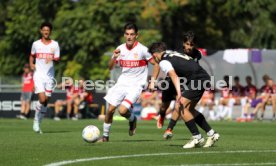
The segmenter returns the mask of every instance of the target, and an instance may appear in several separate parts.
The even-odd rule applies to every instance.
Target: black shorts
[[[208,77],[200,79],[192,80],[191,80],[186,84],[187,86],[182,89],[182,96],[190,100],[197,101],[199,101],[201,98],[203,94],[206,89],[210,88],[210,84],[207,82],[205,86],[205,81],[209,80],[209,78]]]
[[[184,97],[192,101],[199,101],[201,98],[205,90],[184,90],[182,93],[182,97]]]
[[[168,88],[164,90],[162,90],[162,103],[172,102],[170,101],[175,100],[176,96],[176,91],[174,85],[173,86],[172,82],[170,83]]]
[[[209,75],[202,74],[204,75],[196,75],[193,80],[189,80],[186,84],[186,86],[183,86],[181,82],[181,84],[180,89],[181,87],[182,96],[190,100],[197,101],[199,101],[201,98],[206,88],[211,88],[209,84],[207,84],[207,87],[204,87],[204,81],[210,80],[210,79]],[[176,91],[172,81],[169,77],[166,77],[165,81],[167,81],[169,86],[165,89],[162,89],[162,101],[163,103],[173,101],[171,100],[175,100],[176,96]],[[165,86],[165,84],[160,87],[164,88]],[[193,88],[196,87],[196,89]]]
[[[162,92],[162,102],[165,103],[171,102],[172,100],[176,100],[176,95],[177,95],[175,87],[171,79],[169,78],[171,77],[166,77],[165,80],[167,83],[168,84],[162,83],[164,84],[161,84],[162,89],[163,87]],[[181,88],[180,86],[182,92],[183,88],[181,85]]]

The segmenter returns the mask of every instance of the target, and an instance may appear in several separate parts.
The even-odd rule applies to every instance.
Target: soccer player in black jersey
[[[204,116],[195,109],[196,105],[202,96],[204,92],[208,88],[210,77],[206,71],[196,62],[189,56],[185,54],[181,54],[177,52],[171,51],[166,51],[166,44],[158,42],[160,43],[154,43],[150,46],[149,51],[153,56],[156,62],[159,63],[160,68],[170,77],[172,81],[175,88],[176,94],[176,110],[180,112],[183,119],[187,127],[193,136],[189,142],[182,147],[185,148],[193,148],[198,146],[209,147],[213,146],[215,142],[219,139],[219,134],[214,131],[207,122]],[[204,139],[201,135],[196,125],[196,124],[202,128],[208,135],[206,143],[204,145]],[[182,91],[180,85],[180,78],[186,79],[182,86]]]
[[[175,88],[170,78],[166,76],[165,80],[169,83],[169,88],[166,88],[168,89],[162,91],[162,105],[159,112],[160,115],[158,120],[157,121],[157,128],[161,129],[163,126],[166,112],[168,108],[174,110],[174,106],[173,104],[175,100],[176,93]],[[183,52],[190,57],[196,62],[198,63],[198,62],[201,58],[201,52],[197,49],[196,48],[197,40],[196,36],[193,31],[189,31],[184,34],[183,47]],[[163,136],[166,139],[171,139],[173,135],[172,131],[178,120],[180,116],[178,111],[173,111],[169,124]]]

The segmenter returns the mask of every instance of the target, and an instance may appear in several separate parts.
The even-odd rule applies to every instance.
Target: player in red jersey
[[[33,125],[33,130],[38,133],[42,133],[40,125],[45,114],[47,110],[47,105],[52,93],[54,86],[55,82],[54,77],[54,61],[58,61],[60,56],[60,50],[58,42],[54,41],[50,37],[52,30],[52,25],[49,23],[42,23],[40,27],[40,31],[42,38],[32,43],[31,55],[29,59],[30,66],[33,71],[34,69],[34,77],[35,93],[38,94],[38,101],[35,107],[35,115]],[[35,64],[34,62],[35,59]]]
[[[117,107],[120,114],[122,116],[129,120],[129,135],[132,136],[135,134],[136,127],[136,123],[137,119],[134,114],[129,111],[133,103],[135,103],[139,97],[141,93],[143,88],[147,82],[148,70],[147,64],[150,63],[154,65],[153,79],[156,79],[159,73],[159,66],[154,60],[146,47],[137,41],[138,35],[138,29],[136,25],[131,23],[129,23],[124,26],[124,35],[126,43],[122,44],[117,47],[109,64],[109,68],[113,70],[115,63],[119,63],[122,68],[122,73],[118,79],[117,83],[110,89],[107,94],[104,98],[108,104],[108,109],[105,118],[103,126],[103,137],[97,142],[105,142],[109,141],[109,134],[111,126],[113,119],[113,115]],[[152,82],[151,87],[153,86],[154,82]]]
[[[23,69],[24,71],[22,78],[23,85],[22,85],[21,102],[21,111],[19,116],[18,117],[18,118],[23,119],[27,119],[27,117],[30,111],[30,106],[32,95],[34,90],[33,73],[30,68],[29,64],[25,64]]]

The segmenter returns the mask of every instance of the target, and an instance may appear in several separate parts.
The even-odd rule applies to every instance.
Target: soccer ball
[[[97,141],[99,139],[100,135],[100,131],[96,126],[92,125],[89,125],[85,127],[82,132],[82,136],[83,140],[89,143],[93,143]]]

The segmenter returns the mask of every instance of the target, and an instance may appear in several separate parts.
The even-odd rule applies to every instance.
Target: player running
[[[40,31],[42,38],[36,41],[32,44],[31,54],[29,60],[30,66],[34,71],[34,77],[35,93],[38,94],[38,101],[35,107],[35,115],[33,125],[33,130],[38,133],[42,133],[40,126],[42,121],[43,117],[47,110],[47,104],[52,93],[54,85],[54,61],[58,61],[60,56],[60,50],[58,42],[51,40],[50,35],[52,31],[52,25],[49,23],[42,23],[40,27]],[[35,64],[34,62],[35,59]]]
[[[191,140],[182,147],[185,148],[192,148],[203,145],[204,139],[200,133],[196,125],[197,124],[207,133],[208,137],[206,142],[203,147],[209,147],[213,146],[215,142],[219,140],[219,134],[214,131],[207,122],[205,118],[202,114],[195,110],[196,105],[202,96],[206,88],[206,81],[210,79],[210,77],[204,69],[190,57],[184,54],[172,51],[166,51],[166,45],[163,43],[154,43],[150,46],[149,51],[153,56],[156,62],[159,63],[161,69],[171,78],[175,88],[176,92],[176,106],[177,110],[181,111],[181,115],[187,127],[193,135]],[[187,83],[183,85],[183,89],[181,92],[180,85],[179,77],[184,77],[187,79]]]
[[[134,114],[129,111],[133,103],[138,99],[147,80],[148,70],[147,64],[149,62],[154,65],[153,78],[154,76],[155,80],[159,73],[159,66],[148,52],[148,48],[143,45],[137,41],[138,35],[138,29],[136,25],[131,23],[129,23],[124,26],[124,35],[126,42],[117,47],[109,64],[109,68],[111,69],[114,67],[115,63],[119,63],[122,68],[122,73],[118,79],[117,83],[109,90],[107,94],[104,98],[109,104],[107,112],[105,118],[103,126],[103,137],[97,142],[105,142],[109,141],[109,134],[113,118],[113,115],[117,106],[120,114],[122,116],[129,120],[129,135],[131,136],[135,134],[136,124],[137,119]]]

